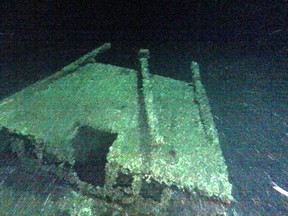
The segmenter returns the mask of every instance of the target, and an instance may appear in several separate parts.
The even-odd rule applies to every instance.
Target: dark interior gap
[[[105,131],[94,129],[88,126],[82,126],[78,128],[78,132],[76,136],[72,141],[72,145],[75,151],[75,161],[74,168],[80,180],[91,184],[97,186],[103,187],[105,183],[105,167],[107,162],[107,155],[109,151],[109,148],[117,138],[117,134]]]

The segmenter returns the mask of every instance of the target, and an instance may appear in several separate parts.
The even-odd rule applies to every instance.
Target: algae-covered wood
[[[186,189],[192,192],[196,189],[208,197],[215,197],[228,202],[232,200],[232,187],[228,180],[228,174],[213,121],[205,91],[201,83],[198,68],[196,68],[193,77],[195,79],[192,83],[188,83],[156,75],[151,75],[148,68],[147,57],[140,56],[143,86],[139,87],[139,71],[106,64],[91,62],[84,65],[85,59],[72,68],[74,72],[63,75],[59,78],[33,85],[3,100],[0,104],[0,127],[6,128],[12,132],[26,136],[33,137],[38,148],[56,156],[61,161],[66,161],[73,165],[75,161],[75,151],[72,142],[78,132],[79,127],[84,126],[117,134],[117,138],[110,147],[107,159],[109,169],[118,169],[136,179],[146,181],[154,180],[169,186],[174,185],[181,189]],[[147,121],[147,134],[142,134],[142,121]],[[146,115],[146,120],[140,116]],[[145,98],[141,101],[141,94]]]
[[[152,90],[154,98],[153,103],[153,107],[158,120],[158,128],[159,133],[162,138],[161,143],[159,148],[154,148],[151,155],[150,164],[152,176],[159,181],[164,182],[169,185],[176,185],[185,188],[194,189],[196,188],[206,193],[206,195],[230,198],[231,186],[228,180],[227,168],[224,162],[219,143],[215,142],[209,142],[206,136],[201,116],[199,112],[199,106],[195,98],[195,93],[192,86],[186,83],[171,79],[158,76],[153,76],[153,86]]]
[[[127,132],[127,128],[136,130],[138,128],[137,121],[137,75],[136,71],[131,70],[109,65],[95,63],[85,65],[76,72],[67,75],[51,83],[44,89],[32,93],[34,94],[25,94],[34,90],[30,88],[24,89],[15,95],[10,97],[0,104],[0,125],[23,135],[31,136],[43,143],[43,148],[47,151],[56,155],[62,160],[66,160],[73,163],[73,149],[71,145],[71,141],[74,137],[78,127],[81,125],[86,125],[106,131],[117,132],[119,137],[124,142],[134,142]]]

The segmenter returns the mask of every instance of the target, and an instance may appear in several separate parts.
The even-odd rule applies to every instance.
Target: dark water
[[[202,81],[210,101],[214,118],[219,134],[223,152],[229,171],[230,181],[233,185],[233,195],[237,201],[235,208],[239,215],[288,215],[288,199],[272,188],[274,182],[284,189],[288,190],[288,55],[280,48],[273,48],[269,46],[244,43],[219,44],[213,43],[187,43],[183,41],[177,42],[169,40],[163,42],[134,40],[136,41],[112,41],[112,49],[97,59],[102,62],[138,69],[137,54],[140,48],[148,48],[151,54],[150,63],[151,72],[181,80],[190,81],[191,77],[189,66],[191,59],[199,62],[201,71]],[[79,37],[73,40],[60,36],[53,40],[31,40],[13,40],[9,37],[2,39],[0,86],[0,98],[4,98],[50,75],[94,48],[102,44],[106,40],[95,40],[91,37]]]

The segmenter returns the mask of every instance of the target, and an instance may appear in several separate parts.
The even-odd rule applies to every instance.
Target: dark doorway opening
[[[107,155],[109,151],[109,148],[117,138],[117,134],[95,129],[88,126],[83,126],[78,129],[77,136],[73,139],[72,144],[75,151],[75,161],[74,168],[80,180],[91,184],[97,186],[103,187],[105,183],[105,168],[107,161]]]

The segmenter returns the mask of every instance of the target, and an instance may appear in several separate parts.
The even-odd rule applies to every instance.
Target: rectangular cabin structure
[[[154,215],[154,211],[165,212],[167,208],[171,206],[176,196],[184,202],[198,204],[200,200],[218,202],[221,207],[233,201],[232,192],[232,186],[229,182],[227,169],[205,91],[201,83],[199,68],[196,62],[191,62],[192,83],[188,83],[170,78],[157,75],[152,75],[149,71],[149,50],[141,49],[139,53],[139,70],[130,69],[96,62],[97,55],[110,48],[111,44],[107,43],[94,50],[51,76],[28,87],[13,95],[6,98],[0,102],[0,129],[2,137],[12,137],[14,141],[0,142],[0,153],[8,150],[14,153],[19,157],[25,157],[33,161],[38,161],[42,166],[51,170],[70,184],[76,186],[78,193],[104,200],[111,203],[116,202],[125,205],[133,205],[141,214]],[[143,213],[143,208],[150,209]]]

